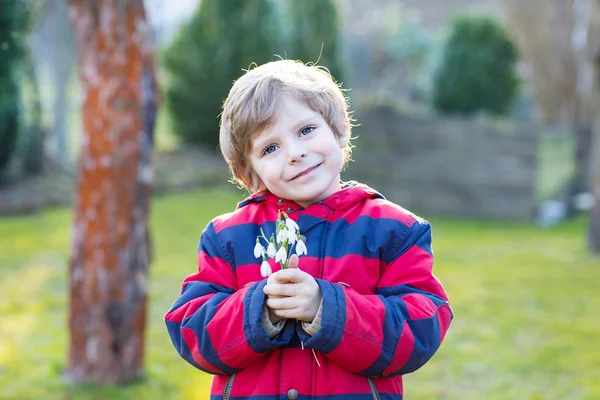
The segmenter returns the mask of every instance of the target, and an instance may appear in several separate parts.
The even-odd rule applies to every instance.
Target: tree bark
[[[82,89],[82,113],[83,131],[78,176],[70,267],[69,361],[65,375],[68,380],[78,383],[88,382],[117,384],[129,382],[143,377],[144,343],[147,303],[147,286],[150,249],[148,218],[152,178],[151,158],[153,125],[145,123],[148,113],[156,114],[156,107],[145,107],[147,85],[142,84],[150,72],[154,80],[154,67],[151,51],[146,43],[148,26],[142,0],[69,0],[69,15],[74,28],[79,56],[79,73]]]
[[[600,121],[596,125],[594,132],[594,145],[595,151],[591,152],[594,154],[593,171],[593,176],[594,176],[592,189],[595,201],[595,204],[590,214],[590,219],[588,237],[589,248],[596,254],[600,255],[600,133],[599,129]],[[600,62],[598,67],[600,71]]]
[[[575,204],[576,196],[583,193],[588,193],[592,190],[591,187],[593,144],[593,125],[591,121],[587,123],[581,123],[574,126],[575,132],[575,142],[573,158],[575,165],[574,172],[571,178],[570,183],[568,199],[568,215],[575,215],[578,211]]]

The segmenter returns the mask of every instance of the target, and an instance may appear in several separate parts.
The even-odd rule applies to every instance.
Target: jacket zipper
[[[371,390],[374,400],[381,400],[381,398],[378,392],[374,382],[372,378],[371,377],[367,377]]]
[[[226,383],[223,394],[223,400],[229,400],[234,378],[235,378],[235,374],[234,374],[230,376]]]

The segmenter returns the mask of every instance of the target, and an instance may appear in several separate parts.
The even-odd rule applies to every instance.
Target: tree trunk
[[[69,357],[66,378],[74,383],[92,382],[110,384],[125,383],[143,377],[144,342],[147,302],[147,284],[150,255],[148,216],[152,176],[151,162],[152,126],[144,123],[146,112],[155,112],[144,107],[143,76],[154,69],[151,52],[146,43],[148,29],[142,0],[69,0],[69,15],[74,28],[79,56],[79,72],[83,94],[82,113],[83,131],[79,165],[70,271]]]
[[[593,180],[592,189],[595,201],[595,204],[590,215],[590,219],[588,237],[589,246],[592,251],[600,255],[600,130],[599,132],[600,127],[597,123],[594,133],[594,151],[592,153],[594,157]]]
[[[44,170],[45,148],[44,150],[45,136],[45,132],[42,123],[42,115],[41,96],[39,88],[39,81],[34,64],[32,54],[30,49],[28,49],[23,68],[31,91],[31,120],[28,127],[27,142],[24,157],[24,166],[25,172],[29,175],[41,175]]]
[[[587,123],[581,123],[575,126],[575,142],[573,159],[575,163],[575,171],[570,183],[568,202],[569,209],[568,211],[569,215],[573,215],[577,213],[575,201],[577,195],[584,193],[589,193],[591,190],[591,179],[592,157],[593,149],[592,145],[593,139],[593,124],[589,122]]]

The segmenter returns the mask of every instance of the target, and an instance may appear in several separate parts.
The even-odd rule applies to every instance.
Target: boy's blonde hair
[[[290,60],[280,60],[264,64],[248,71],[235,82],[223,106],[220,124],[220,148],[235,180],[253,193],[259,189],[259,178],[252,169],[249,157],[252,147],[252,140],[275,122],[280,100],[282,94],[288,94],[303,102],[314,111],[320,113],[338,139],[348,136],[349,140],[352,120],[348,108],[348,101],[341,88],[332,78],[325,68]],[[344,165],[351,158],[351,146],[349,142],[345,149]]]

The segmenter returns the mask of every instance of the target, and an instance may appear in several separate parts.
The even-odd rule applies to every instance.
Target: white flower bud
[[[307,248],[303,241],[302,240],[298,240],[295,251],[298,256],[305,255],[307,254]]]
[[[256,258],[260,258],[264,256],[265,252],[263,246],[259,243],[258,238],[254,249],[254,255]]]
[[[276,253],[276,248],[274,243],[272,239],[269,243],[267,250],[267,254],[270,258],[275,257]]]
[[[279,264],[287,262],[287,252],[285,248],[286,247],[281,247],[277,252],[276,254],[275,261],[281,263]]]
[[[288,217],[285,221],[286,226],[294,235],[299,231],[299,227],[295,221]]]
[[[288,237],[288,231],[286,227],[282,227],[282,228],[279,232],[278,236],[277,237],[277,243],[282,244]]]
[[[261,276],[266,277],[271,276],[269,275],[273,272],[272,271],[270,264],[266,260],[262,262],[260,269]]]

